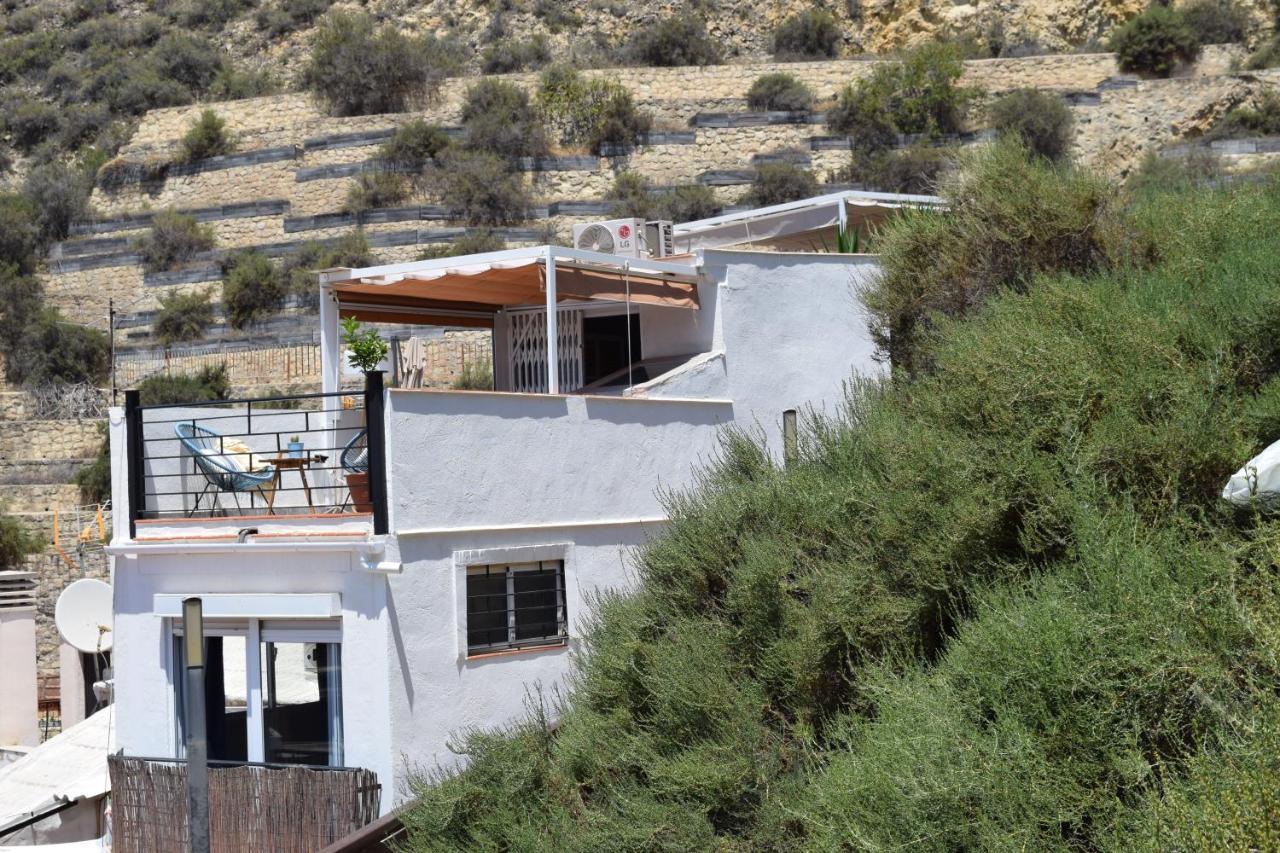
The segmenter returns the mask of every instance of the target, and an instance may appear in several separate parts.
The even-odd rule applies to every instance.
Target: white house
[[[401,798],[408,770],[456,762],[450,735],[468,726],[497,726],[521,714],[531,687],[552,688],[566,677],[596,589],[628,587],[630,552],[664,529],[661,489],[681,489],[717,450],[718,435],[727,424],[758,428],[777,449],[783,410],[837,405],[846,379],[880,372],[856,290],[877,271],[875,256],[831,253],[840,223],[867,228],[899,207],[936,205],[930,197],[843,193],[675,226],[674,253],[657,259],[548,246],[320,274],[324,391],[299,399],[114,409],[111,414],[114,526],[116,741],[127,755],[178,758],[182,755],[181,600],[200,595],[205,613],[209,746],[211,759],[364,767],[378,773],[385,812]],[[339,320],[492,329],[495,392],[381,388],[344,390]]]

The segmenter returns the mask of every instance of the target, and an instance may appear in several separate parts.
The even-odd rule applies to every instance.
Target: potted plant
[[[288,456],[292,458],[302,458],[304,449],[303,443],[298,435],[292,435],[287,445],[288,451]]]
[[[380,364],[389,356],[389,344],[379,336],[375,329],[369,328],[362,329],[358,321],[353,318],[347,318],[342,321],[343,335],[343,342],[347,350],[349,365],[367,374],[375,372]],[[347,471],[346,479],[353,507],[356,512],[369,512],[373,510],[367,471],[361,472]]]
[[[389,356],[389,344],[381,338],[375,329],[371,328],[362,329],[358,321],[354,318],[348,317],[342,321],[343,335],[343,342],[347,349],[349,365],[367,374],[376,371],[379,365]]]

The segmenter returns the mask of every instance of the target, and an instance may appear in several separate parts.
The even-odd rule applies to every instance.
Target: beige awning
[[[340,316],[372,322],[395,322],[463,326],[492,327],[494,313],[501,308],[541,304],[546,298],[546,267],[542,258],[528,257],[423,269],[408,268],[383,274],[328,281],[328,287],[338,300]],[[698,308],[696,274],[651,273],[586,264],[569,260],[556,260],[556,296],[558,302],[600,300],[619,301],[691,309]]]

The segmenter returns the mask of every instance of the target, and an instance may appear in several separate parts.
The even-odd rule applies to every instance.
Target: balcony
[[[375,534],[387,531],[382,374],[371,374],[363,390],[352,393],[321,393],[185,404],[141,405],[136,391],[126,392],[127,483],[130,530],[135,536],[138,522],[177,524],[188,520],[245,519],[262,521],[316,519],[335,521],[371,517]]]

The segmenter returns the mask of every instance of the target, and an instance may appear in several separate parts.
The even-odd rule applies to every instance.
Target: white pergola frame
[[[556,269],[562,267],[597,272],[631,274],[695,284],[700,280],[701,254],[696,254],[682,262],[620,256],[567,247],[543,245],[487,253],[361,268],[324,270],[319,273],[323,392],[332,393],[339,391],[341,374],[341,340],[339,332],[339,307],[332,288],[335,283],[357,280],[373,283],[389,284],[412,277],[416,273],[439,272],[483,267],[500,268],[505,264],[527,264],[531,261],[541,262],[545,268],[545,299],[547,346],[548,394],[559,394],[559,355],[558,351]]]

